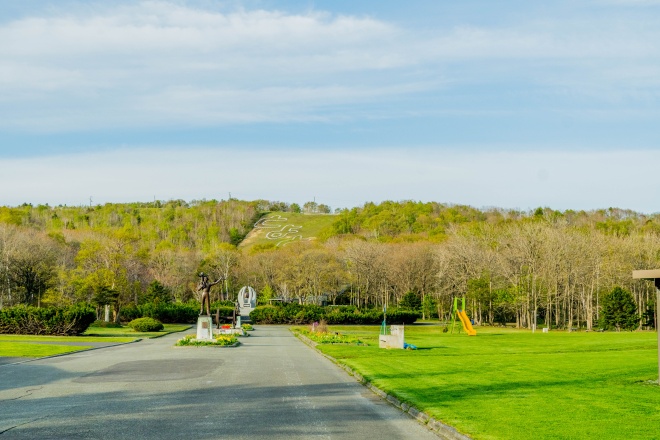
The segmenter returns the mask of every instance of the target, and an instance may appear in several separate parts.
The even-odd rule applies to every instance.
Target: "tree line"
[[[255,286],[262,302],[275,298],[303,303],[327,299],[328,303],[370,307],[390,307],[417,300],[424,315],[448,319],[454,297],[466,297],[468,313],[479,325],[512,322],[525,329],[538,325],[569,329],[598,327],[605,296],[617,286],[631,292],[640,326],[655,326],[653,284],[631,279],[632,270],[658,267],[660,256],[660,220],[656,217],[618,209],[558,212],[544,207],[530,212],[407,201],[368,203],[361,207],[339,210],[334,223],[314,242],[295,243],[279,249],[244,250],[238,245],[257,219],[266,212],[300,210],[299,205],[265,201],[231,201],[177,201],[77,207],[22,206],[0,208],[0,307],[17,304],[62,305],[84,302],[96,305],[111,304],[118,320],[123,306],[152,301],[154,280],[167,291],[160,299],[180,302],[195,301],[196,272],[202,271],[226,279],[211,300],[233,300],[242,285]]]

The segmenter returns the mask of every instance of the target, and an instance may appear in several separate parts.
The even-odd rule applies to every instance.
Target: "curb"
[[[320,351],[317,347],[318,343],[315,342],[303,335],[298,333],[293,333],[297,338],[323,356],[328,359],[352,376],[361,384],[386,401],[419,422],[441,438],[447,440],[471,440],[470,437],[457,431],[456,429],[438,420],[431,417],[427,414],[408,404],[402,402],[394,396],[387,393],[366,380],[361,374],[347,366],[339,362],[332,357]]]

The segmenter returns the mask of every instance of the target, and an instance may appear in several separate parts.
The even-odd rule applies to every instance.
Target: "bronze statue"
[[[212,286],[217,284],[223,280],[222,277],[211,284],[207,275],[202,272],[198,275],[201,279],[198,285],[197,291],[202,291],[201,305],[199,314],[201,317],[205,304],[206,306],[206,315],[210,316],[210,291]]]

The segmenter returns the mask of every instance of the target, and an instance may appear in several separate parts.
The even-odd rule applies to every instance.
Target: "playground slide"
[[[458,310],[458,315],[460,319],[464,329],[468,335],[473,336],[477,334],[473,327],[472,326],[469,319],[464,310]]]

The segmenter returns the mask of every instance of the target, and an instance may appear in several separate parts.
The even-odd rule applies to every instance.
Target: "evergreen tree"
[[[422,311],[424,319],[429,319],[435,314],[437,314],[437,301],[432,296],[427,294],[422,301]]]
[[[145,302],[160,303],[170,303],[172,299],[172,295],[170,289],[163,285],[158,281],[154,280],[148,287],[144,297]]]
[[[417,311],[421,309],[422,303],[420,296],[416,292],[410,291],[405,294],[402,298],[399,304],[400,308],[409,310],[413,310]]]
[[[604,329],[615,329],[619,332],[622,328],[628,330],[633,330],[639,325],[639,317],[637,314],[637,307],[633,297],[630,292],[619,287],[615,287],[603,300],[600,323]]]

